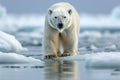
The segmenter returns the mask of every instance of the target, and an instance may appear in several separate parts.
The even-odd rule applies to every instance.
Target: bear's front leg
[[[57,50],[56,47],[56,43],[52,40],[48,40],[50,39],[46,40],[45,39],[44,48],[44,54],[45,52],[44,58],[48,59],[55,58],[57,57],[56,50]]]
[[[57,34],[53,35],[55,34],[47,34],[44,38],[44,46],[43,44],[44,48],[43,46],[44,50],[44,55],[45,53],[44,58],[48,59],[55,58],[57,57],[58,47],[58,35]]]

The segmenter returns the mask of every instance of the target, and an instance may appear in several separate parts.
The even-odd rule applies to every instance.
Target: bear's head
[[[67,10],[63,8],[58,8],[60,9],[53,9],[55,10],[49,9],[48,12],[49,17],[48,20],[49,18],[48,22],[49,20],[49,25],[53,28],[59,31],[60,32],[61,32],[70,27],[72,19],[72,9],[67,9]]]

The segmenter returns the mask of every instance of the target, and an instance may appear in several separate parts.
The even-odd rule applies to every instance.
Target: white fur
[[[62,48],[63,52],[64,54],[64,52],[68,52],[72,55],[77,55],[78,53],[78,48],[77,50],[78,44],[78,39],[80,24],[80,19],[78,14],[74,7],[70,4],[65,2],[60,2],[62,3],[57,3],[51,6],[48,10],[45,21],[44,36],[44,51],[45,55],[47,55],[56,54],[57,56],[57,52],[60,51],[62,52],[61,49]],[[59,21],[53,20],[54,16],[58,15],[56,16],[62,15],[60,16],[64,15],[63,16],[65,15],[67,20],[64,20],[63,18],[62,22],[64,23],[64,28],[61,30],[58,29],[55,24]],[[68,10],[71,9],[72,11],[71,15],[68,14]],[[52,14],[49,14],[49,10],[52,10]],[[61,46],[62,44],[62,47],[60,47]]]

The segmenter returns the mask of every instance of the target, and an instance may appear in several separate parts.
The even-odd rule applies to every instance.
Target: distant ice
[[[41,38],[42,40],[44,25],[43,27],[44,22],[44,18],[43,17],[45,16],[39,15],[25,15],[19,16],[11,15],[7,15],[6,19],[0,20],[0,30],[4,31],[5,32],[9,33],[15,36],[22,44],[27,45],[41,45]]]
[[[87,67],[101,68],[111,68],[120,67],[120,52],[103,52],[99,53],[95,53],[91,54],[85,58],[86,66]]]
[[[0,19],[0,30],[14,34],[14,33],[18,33],[22,31],[23,33],[23,31],[26,32],[30,31],[28,32],[37,31],[41,31],[42,33],[44,26],[44,15],[39,15],[35,14],[31,15],[33,14],[29,15],[25,14],[27,15],[10,15],[8,14],[4,19]]]
[[[116,6],[118,7],[114,8],[111,15],[112,17],[120,19],[120,6]]]
[[[101,38],[102,36],[101,32],[95,31],[86,31],[82,32],[79,36],[83,38],[84,37],[97,38]]]
[[[114,17],[113,18],[111,14],[109,15],[97,15],[95,16],[87,14],[81,14],[81,26],[84,27],[89,27],[102,28],[114,28],[112,27],[117,28],[119,28],[120,24],[119,21],[120,23],[120,19]]]
[[[27,28],[25,27],[30,28],[27,26],[39,26],[39,29],[43,30],[44,26],[45,14],[29,14],[19,15],[11,14],[7,14],[7,10],[4,6],[0,5],[0,16],[2,17],[4,16],[5,18],[0,20],[0,27],[1,25],[0,29],[4,31],[9,31],[5,29],[8,28],[10,33],[11,31],[12,33],[16,31],[20,31],[18,30],[22,28]],[[119,6],[117,7],[113,10],[112,11],[109,15],[102,15],[104,14],[97,15],[93,15],[82,13],[84,14],[80,14],[81,20],[81,26],[84,27],[82,26],[87,27],[114,27],[112,26],[116,27],[120,26],[120,20],[118,19],[120,14],[120,10]]]
[[[0,6],[0,19],[4,18],[4,16],[5,18],[7,14],[6,10],[7,11],[5,7],[1,5]]]
[[[0,51],[3,52],[11,52],[20,53],[22,51],[26,51],[27,49],[23,47],[22,47],[21,43],[17,40],[16,39],[15,37],[11,35],[4,32],[0,31]]]
[[[17,39],[24,45],[37,45],[41,46],[42,45],[42,41],[43,33],[37,32],[29,32],[31,33],[27,32],[29,33],[25,32],[21,32],[17,34],[15,34]]]
[[[97,15],[83,14],[85,13],[81,14],[80,13],[81,21],[81,26],[88,27],[92,27],[103,28],[107,28],[105,27],[110,28],[119,28],[120,24],[119,21],[120,23],[120,6],[118,6],[114,8],[109,15],[107,15],[101,14]]]
[[[22,55],[14,53],[4,53],[0,52],[0,65],[2,63],[3,64],[8,63],[6,64],[15,63],[24,63],[37,62],[41,62],[39,63],[43,64],[43,62],[37,59],[35,59],[31,57],[26,57]]]

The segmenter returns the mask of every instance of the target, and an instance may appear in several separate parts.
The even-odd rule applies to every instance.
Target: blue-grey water
[[[82,60],[78,61],[63,61],[49,62],[45,62],[44,65],[42,65],[38,63],[34,63],[18,64],[0,64],[0,80],[120,80],[120,69],[119,67],[115,68],[95,68],[87,67],[85,66],[85,62]],[[87,54],[101,52],[119,52],[120,50],[120,33],[118,32],[106,32],[99,31],[92,33],[90,32],[89,34],[87,33],[80,35],[79,44],[79,50],[80,54]],[[25,46],[30,50],[27,52],[22,53],[23,55],[28,56],[34,57],[39,59],[40,55],[41,57],[43,53],[42,51],[42,47],[40,46]],[[92,36],[88,35],[91,34],[92,34]]]

